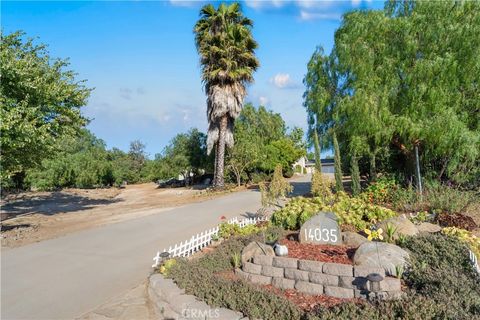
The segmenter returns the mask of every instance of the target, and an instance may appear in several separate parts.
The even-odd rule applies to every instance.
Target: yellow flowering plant
[[[470,232],[464,229],[453,227],[444,227],[441,232],[446,235],[452,236],[466,243],[479,259],[480,259],[480,238],[474,235]]]
[[[365,229],[364,231],[367,235],[367,239],[370,241],[375,240],[382,240],[384,239],[382,233],[383,235],[383,230],[380,228],[376,230]]]

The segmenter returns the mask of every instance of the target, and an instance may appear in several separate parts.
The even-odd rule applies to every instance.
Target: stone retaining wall
[[[253,257],[253,262],[248,262],[244,263],[241,270],[237,270],[238,274],[244,278],[254,283],[265,285],[271,285],[283,289],[295,289],[301,292],[313,295],[326,295],[339,298],[351,298],[386,299],[399,297],[402,293],[400,279],[385,276],[384,268],[357,266],[335,263],[328,263],[284,257],[278,257],[263,255],[257,255]],[[373,292],[370,284],[366,277],[372,273],[378,273],[384,277],[379,286],[379,291]]]
[[[242,313],[223,308],[214,308],[210,307],[204,302],[192,295],[187,295],[184,290],[179,288],[171,279],[167,279],[162,275],[157,273],[150,276],[148,286],[148,297],[154,308],[157,319],[205,319],[228,320],[248,320]]]

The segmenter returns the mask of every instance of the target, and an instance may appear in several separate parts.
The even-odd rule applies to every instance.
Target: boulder
[[[370,241],[362,244],[356,251],[353,258],[354,265],[369,267],[382,267],[387,275],[396,276],[396,267],[399,266],[406,267],[409,256],[408,252],[396,245],[382,242],[370,242]]]
[[[358,247],[363,243],[368,241],[367,238],[357,233],[353,232],[345,231],[347,232],[342,232],[342,241],[344,245],[352,247]]]
[[[260,255],[275,256],[275,253],[272,247],[268,245],[261,243],[262,242],[253,241],[243,248],[241,257],[242,265],[246,264],[247,262],[251,262],[252,258],[256,255]]]
[[[337,217],[334,213],[328,212],[320,212],[305,222],[300,229],[299,240],[300,243],[324,244],[341,245],[342,243],[342,239]]]
[[[417,228],[404,214],[400,216],[395,217],[385,220],[384,220],[377,224],[377,228],[382,228],[385,234],[387,227],[389,224],[397,228],[395,233],[393,236],[394,240],[398,239],[400,234],[411,236],[418,234],[419,232]]]
[[[441,231],[442,229],[439,225],[426,222],[423,222],[417,226],[418,231],[421,233],[436,233]]]

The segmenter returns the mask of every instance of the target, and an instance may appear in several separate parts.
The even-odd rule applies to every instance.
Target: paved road
[[[98,227],[14,249],[3,250],[1,254],[1,319],[73,319],[138,285],[151,271],[152,258],[157,251],[188,238],[193,234],[207,229],[217,224],[220,216],[224,215],[228,218],[256,212],[260,203],[260,194],[255,191],[245,191],[225,196],[212,200],[176,208],[124,222]],[[306,191],[308,177],[295,179],[296,193]]]

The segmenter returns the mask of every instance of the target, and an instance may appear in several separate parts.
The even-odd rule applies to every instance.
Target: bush
[[[180,287],[185,289],[187,294],[193,294],[213,307],[223,307],[242,312],[246,316],[252,319],[300,319],[302,313],[293,303],[262,288],[241,280],[232,281],[222,277],[220,273],[231,269],[232,256],[240,254],[243,247],[250,242],[255,240],[260,241],[262,237],[258,234],[246,237],[234,237],[223,243],[214,251],[209,253],[198,259],[192,260],[181,259],[173,266],[169,275]]]
[[[293,188],[288,181],[285,180],[282,174],[282,169],[281,165],[277,165],[274,172],[271,182],[267,186],[264,182],[259,184],[261,195],[261,202],[263,207],[271,205],[279,205],[279,198],[286,198],[287,194],[293,191]]]
[[[442,233],[446,235],[454,237],[468,245],[470,249],[474,252],[476,256],[480,259],[480,238],[477,237],[470,232],[466,230],[453,227],[442,228]]]
[[[324,201],[329,201],[333,198],[333,194],[332,190],[333,186],[333,182],[327,178],[324,177],[321,172],[319,172],[315,170],[313,173],[311,183],[311,192],[313,196],[317,196],[322,198],[326,200]]]
[[[314,215],[321,211],[332,211],[338,216],[340,225],[352,225],[358,230],[363,230],[371,226],[377,222],[395,216],[395,212],[389,209],[380,206],[369,204],[359,198],[351,197],[342,191],[336,194],[331,203],[327,203],[320,197],[309,198],[297,197],[293,199],[282,209],[274,212],[272,216],[272,220],[273,224],[277,225],[289,230],[298,230],[304,222]]]
[[[431,212],[436,213],[444,212],[451,213],[462,213],[469,205],[475,201],[478,201],[478,196],[473,191],[465,191],[448,186],[444,184],[440,184],[435,182],[430,182],[426,184],[425,193],[425,201],[429,204]]]
[[[367,186],[364,192],[362,192],[360,196],[363,200],[373,204],[381,205],[392,204],[395,198],[397,191],[399,187],[394,179],[389,177],[381,177]]]
[[[225,222],[224,222],[220,224],[219,229],[219,234],[218,232],[219,237],[226,239],[228,239],[233,236],[242,235],[248,235],[252,234],[257,233],[266,229],[268,225],[262,226],[261,226],[254,224],[247,225],[243,227],[241,227],[237,224]]]

